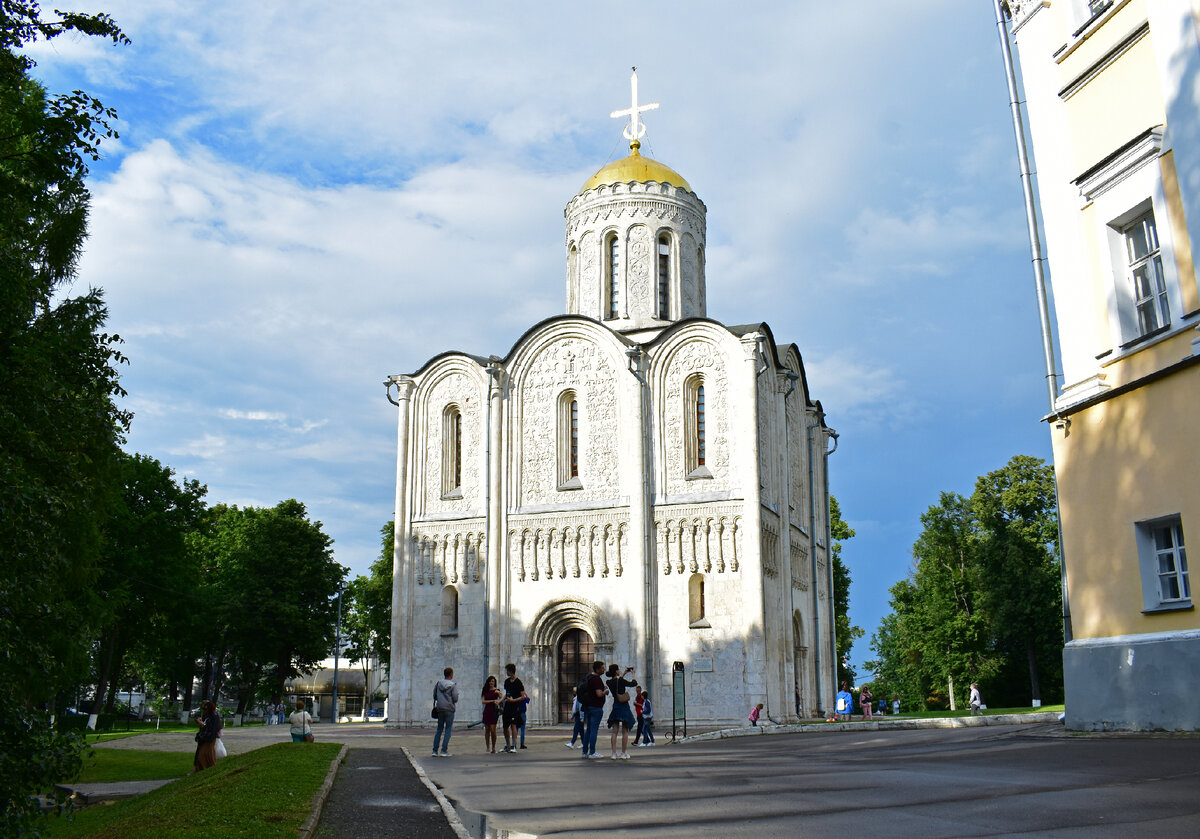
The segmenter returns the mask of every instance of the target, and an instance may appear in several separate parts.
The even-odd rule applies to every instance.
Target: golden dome
[[[595,173],[581,188],[580,194],[603,184],[655,181],[661,183],[669,183],[677,187],[692,192],[691,187],[679,174],[669,167],[650,158],[641,156],[639,151],[640,143],[635,140],[631,145],[631,154],[624,158],[608,164]]]

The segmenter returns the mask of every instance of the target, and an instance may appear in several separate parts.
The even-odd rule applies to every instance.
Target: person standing
[[[982,705],[981,695],[977,684],[973,683],[970,686],[969,702],[971,715],[982,715],[981,705]]]
[[[638,688],[634,702],[634,709],[636,720],[636,730],[634,740],[634,745],[637,746],[641,745],[641,741],[643,734],[643,729],[644,723],[643,714],[644,692]]]
[[[849,690],[846,682],[841,682],[841,689],[836,696],[836,713],[838,721],[849,721],[853,708],[853,697]]]
[[[614,698],[608,721],[608,725],[612,731],[611,736],[611,759],[629,759],[628,749],[629,731],[635,724],[632,708],[632,698],[628,692],[628,687],[638,687],[637,682],[632,677],[634,670],[631,666],[622,672],[617,664],[611,664],[608,670],[608,690]],[[622,751],[617,753],[617,739],[620,732],[622,740]]]
[[[523,683],[516,675],[516,665],[510,662],[506,666],[507,677],[504,683],[504,703],[502,707],[502,719],[506,744],[503,752],[514,753],[518,750],[518,730],[521,724],[522,703],[527,697]]]
[[[899,696],[894,694],[892,700],[892,715],[899,715],[900,711],[900,701]]]
[[[873,705],[873,695],[870,691],[868,685],[864,685],[861,689],[859,697],[859,701],[863,716],[864,721],[868,719],[872,719]]]
[[[752,727],[756,727],[762,711],[764,707],[763,703],[759,703],[754,706],[751,709],[748,716],[749,721]]]
[[[530,702],[530,698],[527,693],[520,706],[520,720],[519,724],[520,728],[520,749],[526,749],[525,738],[527,719],[527,709]]]
[[[580,700],[583,707],[585,726],[582,755],[585,760],[598,758],[595,751],[599,730],[603,717],[606,689],[602,675],[605,669],[605,662],[595,661],[592,667],[592,673],[588,678]]]
[[[643,697],[642,718],[643,722],[642,731],[642,745],[648,747],[656,745],[653,733],[653,710],[651,700],[648,691],[643,691]]]
[[[496,676],[488,675],[482,690],[483,713],[482,720],[484,726],[485,742],[485,752],[496,754],[496,745],[497,741],[496,728],[499,718],[499,708],[502,696],[497,686]]]
[[[306,709],[305,702],[297,699],[294,712],[288,718],[291,725],[290,732],[293,742],[306,742],[312,737],[311,730],[312,718]]]
[[[434,706],[438,719],[431,756],[452,757],[448,750],[457,703],[459,699],[459,692],[457,686],[453,680],[454,669],[447,666],[444,670],[444,678],[436,683],[434,689]]]
[[[576,742],[579,741],[579,748],[582,748],[582,741],[584,738],[583,706],[578,695],[573,698],[572,712],[571,717],[574,723],[571,740],[563,744],[568,748],[576,748]]]
[[[208,699],[201,703],[201,714],[194,720],[200,729],[194,737],[197,744],[194,757],[193,773],[214,766],[217,760],[215,750],[216,740],[221,735],[222,721],[214,703]]]

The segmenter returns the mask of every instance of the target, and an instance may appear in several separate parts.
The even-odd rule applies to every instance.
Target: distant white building
[[[836,689],[828,537],[827,450],[835,436],[809,391],[797,346],[777,344],[766,323],[729,327],[706,317],[705,271],[706,207],[679,173],[641,154],[635,76],[629,156],[601,168],[566,205],[566,313],[532,326],[504,357],[480,358],[452,350],[436,356],[414,373],[389,377],[389,397],[398,408],[398,455],[389,722],[427,720],[434,682],[451,665],[467,696],[514,661],[532,698],[530,720],[543,723],[567,720],[574,688],[595,658],[637,668],[637,679],[650,687],[660,721],[670,719],[673,663],[684,665],[689,720],[742,721],[751,705],[761,701],[776,720],[828,709]]]

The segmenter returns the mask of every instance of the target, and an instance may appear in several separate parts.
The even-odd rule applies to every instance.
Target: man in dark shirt
[[[516,664],[508,663],[505,668],[507,675],[503,685],[505,694],[502,706],[502,718],[504,734],[506,742],[503,752],[510,753],[517,751],[518,737],[518,731],[522,722],[522,703],[528,699],[523,683],[516,675]]]
[[[582,759],[598,759],[595,751],[599,730],[602,723],[606,689],[602,675],[605,669],[605,663],[601,661],[594,661],[591,672],[580,700],[583,708],[585,727],[582,752]]]

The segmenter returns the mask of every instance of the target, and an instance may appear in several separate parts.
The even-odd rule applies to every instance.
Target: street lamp
[[[340,646],[340,624],[342,612],[342,597],[344,589],[344,584],[339,582],[338,599],[338,608],[335,638],[335,660],[332,693],[332,702],[331,723],[336,724],[338,721],[338,678]]]

